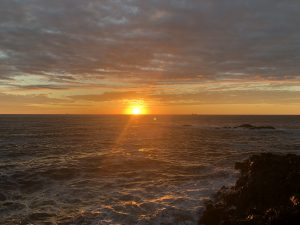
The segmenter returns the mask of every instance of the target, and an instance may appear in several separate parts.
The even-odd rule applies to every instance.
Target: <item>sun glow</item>
[[[144,102],[142,101],[134,101],[130,102],[126,110],[125,109],[125,114],[135,115],[139,115],[146,114],[148,113],[147,108]]]
[[[132,114],[137,115],[141,114],[141,108],[139,107],[134,107],[132,110]]]

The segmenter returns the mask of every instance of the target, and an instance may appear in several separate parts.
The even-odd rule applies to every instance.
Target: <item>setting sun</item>
[[[132,110],[132,114],[137,115],[141,114],[141,108],[139,107],[134,107]]]
[[[138,100],[140,101],[131,101],[125,111],[125,114],[134,115],[138,115],[147,114],[148,112],[147,108],[144,102],[145,101]]]

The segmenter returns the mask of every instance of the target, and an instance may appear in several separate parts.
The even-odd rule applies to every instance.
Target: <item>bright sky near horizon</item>
[[[214,0],[86,0],[0,0],[0,113],[93,113],[116,114],[132,112],[167,114],[300,114],[300,0],[228,0],[224,1]]]

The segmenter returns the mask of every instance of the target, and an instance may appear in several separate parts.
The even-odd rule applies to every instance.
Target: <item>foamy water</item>
[[[125,116],[66,116],[0,116],[0,224],[196,224],[200,213],[203,208],[203,202],[222,186],[233,184],[237,175],[233,168],[235,162],[244,159],[253,153],[266,152],[300,152],[300,117],[294,116],[277,117],[257,116],[250,117],[244,116],[223,117],[219,116],[158,116],[144,116],[131,117]],[[225,129],[224,126],[234,126],[249,123],[256,125],[274,125],[277,130],[259,130]]]

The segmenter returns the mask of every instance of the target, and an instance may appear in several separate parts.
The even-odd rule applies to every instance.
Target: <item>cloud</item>
[[[236,91],[216,92],[218,91],[210,92],[203,92],[183,94],[165,94],[155,95],[151,96],[152,98],[162,102],[169,105],[171,104],[180,105],[191,105],[214,104],[296,104],[300,102],[300,91],[267,91],[255,90],[257,91],[249,90],[244,90],[242,91]]]
[[[7,95],[0,92],[0,101],[13,104],[23,103],[52,104],[73,104],[84,101],[101,103],[120,100],[145,98],[170,104],[250,103],[273,102],[299,103],[300,67],[300,14],[300,2],[295,0],[228,0],[224,1],[212,0],[149,0],[145,1],[131,0],[25,0],[0,0],[0,89],[10,93],[16,90],[20,93],[30,95]],[[52,99],[50,95],[59,91],[59,97]],[[250,80],[254,84],[249,88],[244,87]],[[272,81],[277,85],[267,85]],[[34,95],[34,93],[43,93],[43,95]]]
[[[25,1],[11,0],[3,0],[0,4],[0,36],[1,62],[0,77],[14,76],[21,73],[41,74],[46,72],[56,77],[55,73],[68,74],[74,77],[89,75],[97,76],[141,79],[150,78],[156,81],[178,79],[197,79],[226,79],[240,73],[239,80],[250,76],[259,76],[271,79],[299,79],[300,40],[299,17],[300,2],[292,0],[285,1],[273,0],[249,0],[243,1],[231,0],[225,1],[167,0],[163,1],[153,0],[146,1],[128,0],[107,0],[103,1],[89,0],[85,1],[77,0],[29,0]]]
[[[121,91],[117,92],[106,92],[102,94],[90,95],[78,95],[68,96],[72,99],[77,100],[82,100],[96,102],[115,101],[123,100],[128,99],[140,99],[142,96],[142,94],[134,91],[128,91],[122,92],[124,91]]]
[[[40,104],[65,104],[70,103],[70,100],[66,99],[52,98],[44,94],[40,94],[36,95],[37,94],[28,95],[24,95],[10,94],[0,93],[0,102],[2,107],[6,105],[21,105]]]
[[[69,88],[70,87],[66,87],[57,85],[15,85],[16,88],[26,90],[65,90]]]
[[[88,95],[78,95],[70,96],[70,98],[76,101],[80,101],[80,100],[92,102],[111,102],[124,100],[131,99],[145,99],[149,102],[153,101],[161,104],[161,103],[169,105],[173,104],[178,105],[190,105],[213,104],[262,104],[271,103],[273,104],[278,103],[282,104],[287,103],[292,104],[296,104],[300,102],[300,91],[293,91],[271,90],[253,90],[240,90],[218,91],[199,91],[191,93],[163,93],[137,92],[133,91],[121,92],[107,92],[102,94]]]

